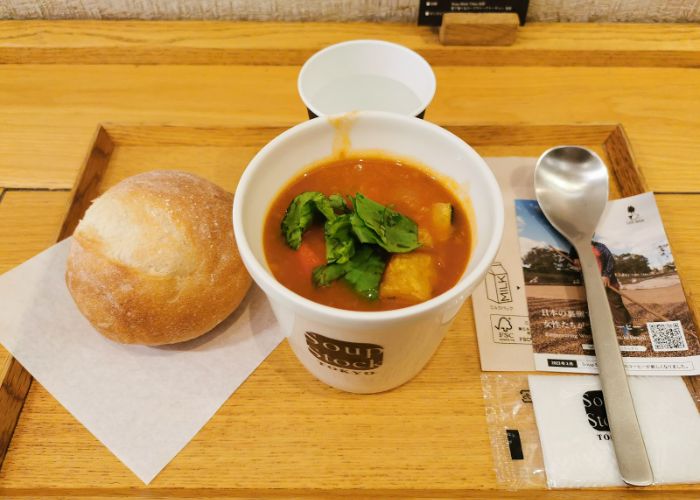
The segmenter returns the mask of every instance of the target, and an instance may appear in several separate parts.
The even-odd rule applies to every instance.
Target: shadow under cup
[[[294,353],[309,372],[325,383],[339,389],[356,393],[376,393],[394,388],[413,378],[429,361],[465,300],[485,275],[500,244],[503,228],[503,202],[497,182],[483,159],[461,139],[444,129],[426,121],[390,113],[368,111],[306,121],[286,131],[266,145],[252,160],[242,175],[234,198],[233,223],[236,240],[244,263],[255,281],[265,293]],[[381,151],[386,155],[409,159],[432,168],[439,177],[444,177],[468,210],[473,238],[471,257],[465,273],[453,288],[425,302],[405,308],[378,312],[362,312],[339,309],[318,304],[296,294],[277,282],[268,267],[263,246],[264,222],[271,202],[290,180],[301,174],[309,164],[329,157],[332,153],[339,120],[347,120],[346,129],[353,151]]]
[[[401,45],[377,40],[356,40],[328,46],[308,59],[300,71],[297,83],[299,94],[306,107],[310,119],[317,117],[364,110],[383,111],[422,118],[435,93],[436,81],[431,67],[419,54]]]

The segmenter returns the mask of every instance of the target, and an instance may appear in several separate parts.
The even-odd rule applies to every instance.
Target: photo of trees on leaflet
[[[649,193],[610,202],[593,238],[592,247],[601,269],[601,277],[608,275],[604,283],[615,322],[617,335],[624,356],[645,357],[680,357],[700,354],[700,344],[653,195]],[[516,200],[516,213],[534,353],[594,355],[585,292],[576,254],[569,242],[550,225],[535,200]],[[682,336],[679,328],[663,331],[669,321],[680,321],[685,338],[685,344],[672,336]],[[649,328],[654,336],[656,351],[650,337]],[[657,323],[648,328],[647,322]]]

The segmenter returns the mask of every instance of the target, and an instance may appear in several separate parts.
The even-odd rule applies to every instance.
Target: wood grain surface
[[[0,62],[30,64],[193,64],[300,65],[314,52],[327,45],[347,40],[369,38],[395,41],[418,51],[433,65],[605,66],[700,67],[700,26],[696,24],[591,24],[529,23],[519,30],[516,42],[510,47],[444,47],[438,42],[437,30],[412,24],[340,23],[229,23],[206,21],[0,21]]]
[[[102,127],[98,127],[93,138],[92,144],[80,169],[66,207],[64,211],[66,215],[61,224],[56,239],[53,243],[60,241],[71,236],[92,201],[98,196],[97,188],[106,169],[109,156],[112,152],[113,144]],[[10,444],[19,416],[32,381],[32,377],[16,359],[7,356],[0,372],[0,468]]]
[[[68,190],[55,191],[47,190],[6,190],[0,202],[0,274],[5,272],[20,264],[32,256],[51,246],[56,240],[62,223],[69,198]]]
[[[642,174],[657,197],[680,274],[691,298],[700,292],[700,239],[696,219],[700,209],[697,132],[700,119],[699,27],[681,26],[568,27],[560,25],[524,30],[515,46],[493,51],[438,47],[434,32],[410,26],[334,25],[283,26],[222,23],[138,25],[134,23],[63,23],[0,23],[0,60],[12,63],[0,67],[0,188],[10,188],[0,198],[0,273],[51,245],[58,234],[72,187],[98,123],[160,123],[210,127],[285,127],[305,119],[305,112],[296,95],[295,82],[301,59],[324,44],[350,38],[387,38],[416,48],[434,63],[439,87],[426,118],[446,125],[511,125],[602,124],[593,134],[602,140],[614,124],[623,123]],[[194,498],[282,496],[459,496],[465,498],[699,498],[698,487],[672,486],[647,490],[527,491],[511,492],[496,488],[485,429],[476,343],[470,309],[467,305],[431,363],[412,383],[380,396],[352,396],[323,386],[304,371],[284,342],[147,489],[37,383],[32,384],[0,475],[1,497],[118,497],[123,495]],[[237,173],[259,147],[244,134],[232,145],[220,137],[208,148],[172,147],[155,158],[142,129],[136,134],[124,128],[122,140],[129,145],[114,149],[110,162],[122,172],[138,168],[173,167],[199,169],[231,189]],[[515,127],[500,129],[504,137],[479,147],[481,154],[537,154],[544,146],[531,146]],[[557,127],[549,129],[552,143],[571,139]],[[103,183],[115,182],[120,175],[108,172]]]
[[[513,13],[448,13],[443,15],[442,23],[439,30],[439,40],[442,45],[462,45],[495,46],[512,45],[516,39],[520,22],[517,14]]]
[[[222,125],[288,125],[305,120],[307,115],[296,93],[297,66],[236,66],[0,65],[0,187],[30,187],[71,188],[98,122]],[[700,71],[684,68],[638,68],[476,67],[451,66],[435,68],[438,90],[425,118],[445,124],[518,124],[623,123],[635,150],[636,158],[650,187],[655,191],[688,192],[700,190],[697,161],[700,156],[700,141],[696,140],[700,122]]]
[[[58,235],[57,228],[61,224],[67,200],[64,192],[46,191],[10,191],[0,189],[0,206],[5,210],[0,210],[0,274],[26,260],[26,256],[36,254],[52,244]],[[0,468],[4,460],[32,381],[31,375],[0,346]],[[52,216],[33,219],[38,207],[45,207]],[[29,228],[25,225],[28,219],[33,221]],[[54,205],[59,201],[59,206]]]
[[[17,360],[9,356],[5,356],[0,368],[0,465],[4,460],[5,456],[13,435],[32,380],[31,376]]]
[[[606,154],[608,155],[610,168],[614,171],[618,186],[620,186],[620,196],[625,197],[640,194],[646,192],[649,188],[634,158],[631,146],[624,129],[621,125],[615,127],[605,139],[604,143]]]

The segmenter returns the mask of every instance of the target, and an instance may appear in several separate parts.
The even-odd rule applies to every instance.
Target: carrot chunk
[[[311,276],[313,269],[325,263],[324,256],[320,253],[316,252],[308,243],[302,243],[296,252],[298,263],[303,274]]]

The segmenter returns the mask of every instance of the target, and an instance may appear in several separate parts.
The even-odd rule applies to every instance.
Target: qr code
[[[647,328],[654,352],[682,351],[689,350],[680,321],[667,321],[665,322],[647,322]]]

